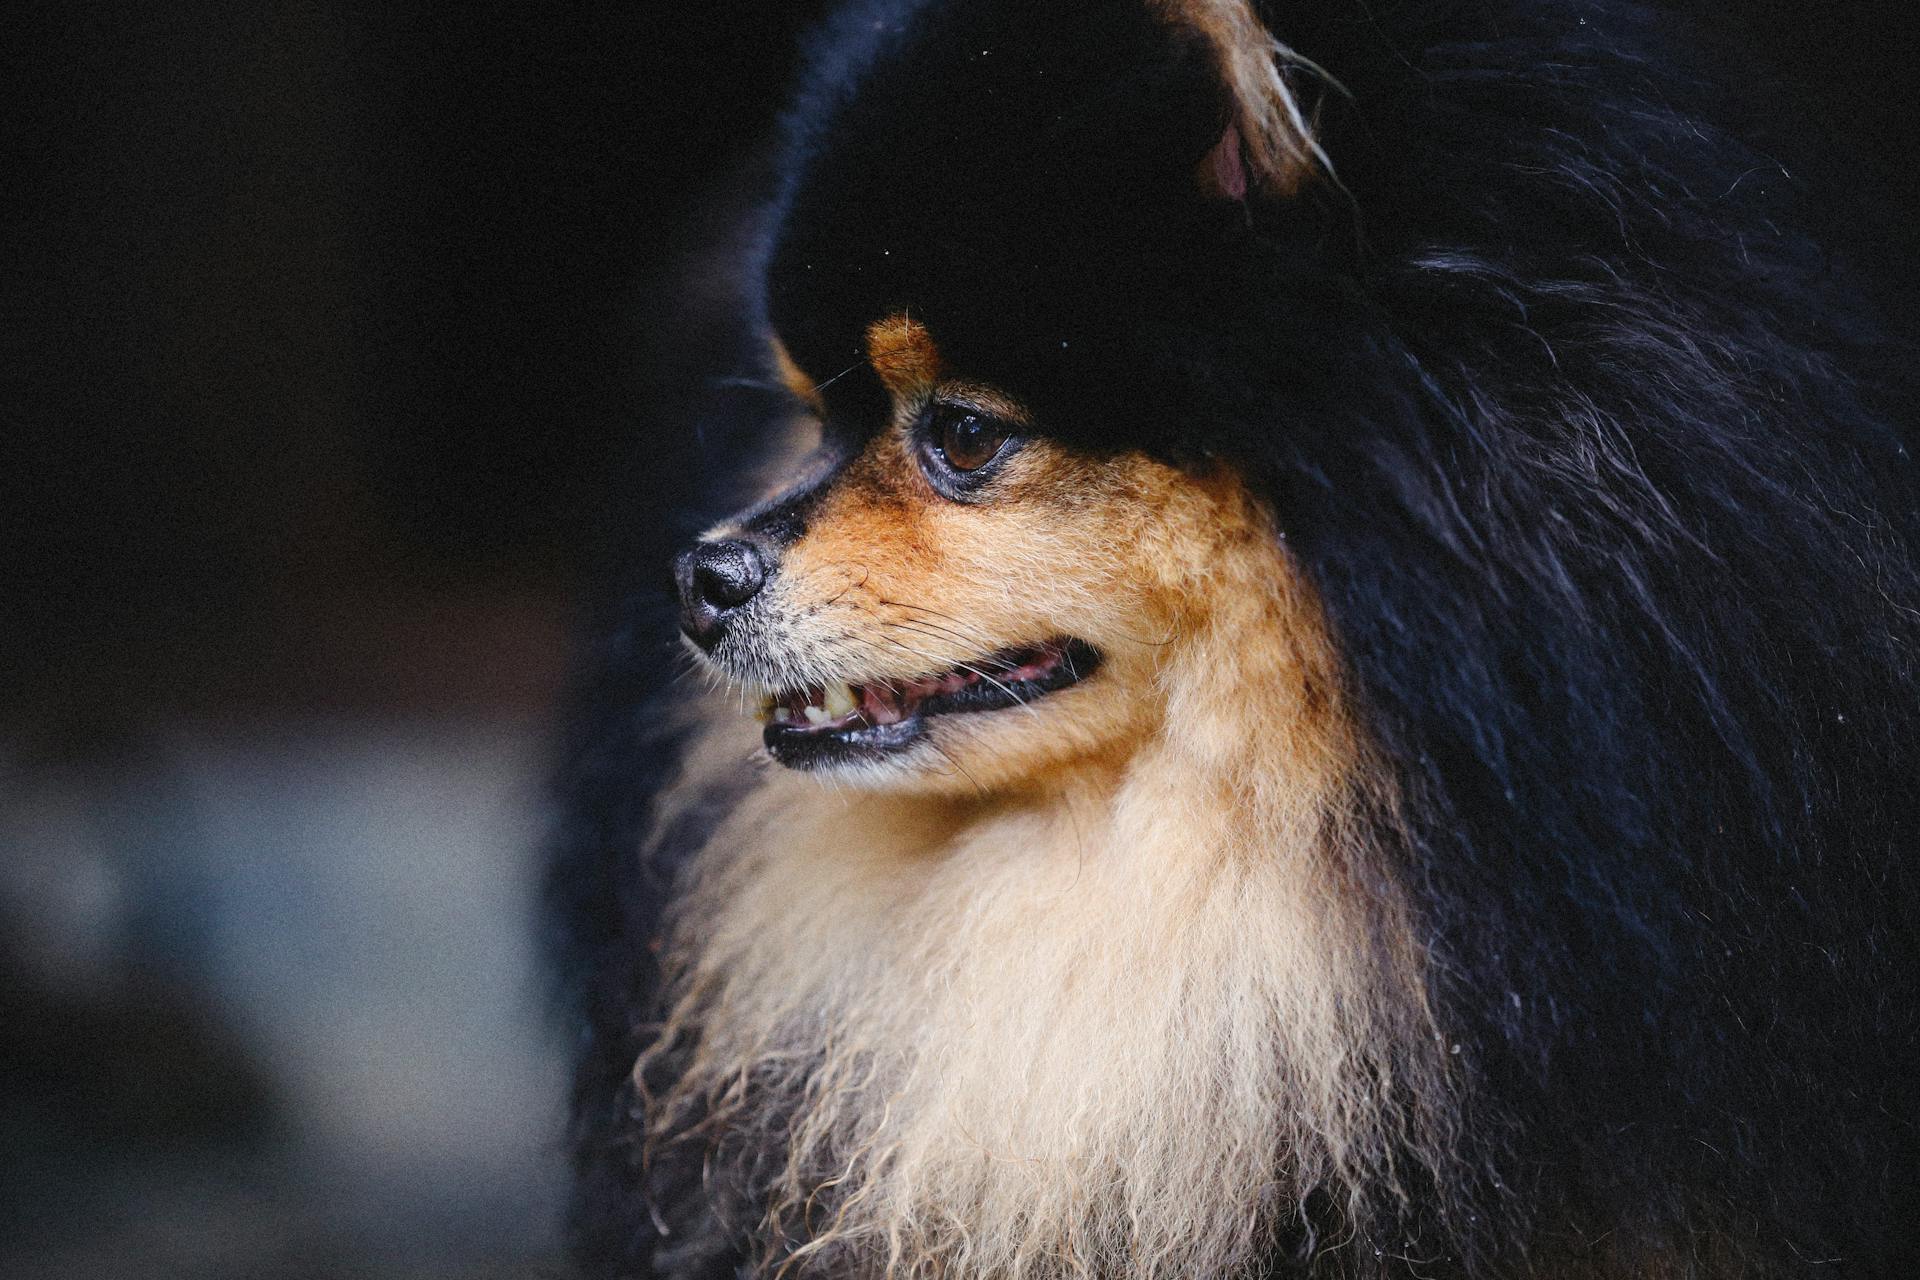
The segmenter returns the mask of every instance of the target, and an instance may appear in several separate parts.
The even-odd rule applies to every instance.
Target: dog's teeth
[[[829,722],[833,717],[820,707],[809,705],[804,708],[803,713],[809,724],[816,726]]]
[[[774,706],[771,710],[770,715],[771,721],[776,724],[791,724],[795,718],[793,713],[790,709],[783,706]]]
[[[837,681],[827,686],[825,693],[825,709],[829,716],[836,719],[852,712],[857,705],[850,688],[844,681]]]
[[[763,693],[759,696],[757,710],[759,719],[763,722],[778,719],[778,713],[773,696],[769,693]]]

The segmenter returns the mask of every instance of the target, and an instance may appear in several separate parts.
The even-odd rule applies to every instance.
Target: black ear
[[[1303,62],[1270,34],[1248,0],[1150,0],[1165,19],[1200,36],[1210,48],[1230,117],[1220,140],[1197,169],[1197,182],[1210,197],[1240,201],[1251,195],[1289,196],[1317,173],[1330,167],[1313,134],[1309,118],[1288,78]]]

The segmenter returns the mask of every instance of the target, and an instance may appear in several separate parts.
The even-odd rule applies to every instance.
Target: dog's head
[[[759,698],[767,749],[782,764],[895,783],[914,777],[966,787],[1004,785],[1051,765],[1112,755],[1152,728],[1165,710],[1153,693],[1167,652],[1194,622],[1229,529],[1245,534],[1252,513],[1225,472],[1183,470],[1132,451],[1096,456],[1044,435],[1016,395],[943,368],[935,336],[918,323],[897,315],[873,325],[867,356],[892,396],[888,422],[860,440],[826,438],[804,466],[805,479],[710,532],[676,564],[684,633],[712,664]]]
[[[1258,320],[1229,315],[1255,242],[1246,233],[1254,209],[1292,202],[1314,150],[1273,62],[1271,41],[1243,3],[1114,1],[1061,21],[1019,18],[1006,6],[954,7],[936,28],[881,31],[876,40],[914,46],[913,57],[882,56],[833,125],[796,140],[795,175],[768,260],[766,288],[779,365],[820,428],[810,459],[761,504],[715,527],[676,563],[684,633],[706,661],[760,701],[767,751],[782,764],[887,785],[998,788],[1079,762],[1115,765],[1170,715],[1181,685],[1168,672],[1226,612],[1298,608],[1299,598],[1265,514],[1234,466],[1192,434],[1217,383],[1212,346]]]

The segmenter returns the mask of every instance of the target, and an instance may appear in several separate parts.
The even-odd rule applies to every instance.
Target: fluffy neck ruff
[[[764,1219],[733,1224],[768,1247],[767,1271],[795,1275],[1202,1280],[1239,1273],[1285,1232],[1298,1239],[1305,1196],[1320,1191],[1350,1224],[1368,1221],[1448,1145],[1447,1060],[1427,1008],[1422,960],[1400,896],[1371,836],[1386,810],[1339,699],[1337,669],[1312,600],[1267,536],[1212,560],[1211,608],[1186,618],[1157,673],[1165,713],[1129,754],[1023,795],[964,801],[833,793],[808,778],[776,772],[757,786],[696,858],[668,961],[677,994],[669,1022],[636,1076],[674,1081],[652,1099],[654,1142],[694,1142]]]

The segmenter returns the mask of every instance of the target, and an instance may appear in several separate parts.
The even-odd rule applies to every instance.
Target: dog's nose
[[[735,539],[702,543],[681,554],[675,561],[675,576],[681,607],[681,623],[684,633],[703,648],[710,648],[721,639],[731,614],[759,593],[768,576],[765,555],[750,541]]]

